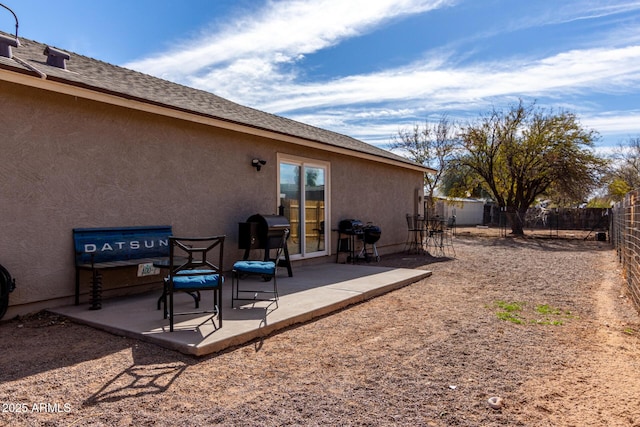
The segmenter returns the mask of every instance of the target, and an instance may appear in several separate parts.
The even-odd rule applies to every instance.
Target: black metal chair
[[[290,232],[286,228],[277,239],[277,244],[265,250],[266,251],[275,250],[275,257],[272,259],[270,254],[265,254],[268,259],[263,261],[247,260],[238,261],[234,263],[232,271],[232,308],[235,308],[235,301],[268,301],[275,302],[276,309],[278,306],[277,271],[279,262],[287,242]],[[249,285],[244,279],[250,276],[261,276],[260,285],[256,280],[252,280]],[[271,295],[267,298],[258,297],[263,294]],[[272,282],[272,286],[267,286],[267,282]],[[241,279],[244,281],[241,287]]]
[[[212,313],[213,315],[205,320],[205,322],[216,317],[218,321],[217,329],[222,327],[222,289],[224,278],[222,271],[225,236],[220,236],[185,238],[170,236],[169,276],[165,279],[164,290],[162,298],[164,305],[164,318],[169,317],[170,325],[170,331],[174,331],[174,316],[181,315],[203,314]],[[197,303],[200,299],[200,291],[213,290],[213,307],[208,309],[203,308],[199,310],[175,313],[174,308],[174,294],[178,292],[185,292],[197,295]]]
[[[432,256],[437,257],[446,257],[444,256],[455,258],[456,254],[453,244],[453,232],[455,225],[455,217],[446,221],[438,217],[430,219],[428,226],[428,230],[427,249]]]
[[[456,215],[452,215],[454,216],[449,217],[447,221],[446,228],[447,229],[451,230],[453,236],[457,235],[456,234]]]
[[[456,256],[455,249],[453,245],[453,238],[456,234],[456,216],[454,215],[448,219],[443,231],[444,234],[443,239],[443,243],[445,255],[455,258]]]
[[[408,231],[407,240],[405,244],[405,250],[410,253],[420,253],[424,251],[423,241],[424,237],[424,220],[418,215],[414,215],[406,214],[406,218]]]

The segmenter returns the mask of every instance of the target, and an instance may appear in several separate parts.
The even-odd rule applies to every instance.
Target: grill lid
[[[345,219],[340,221],[338,226],[340,233],[347,234],[361,234],[364,225],[360,220],[354,219]]]
[[[364,238],[365,243],[369,244],[373,244],[375,243],[380,239],[381,235],[381,228],[377,226],[373,225],[368,225],[363,228]]]
[[[275,215],[268,215],[256,214],[249,217],[246,222],[254,222],[259,224],[258,229],[260,234],[264,233],[268,230],[282,230],[290,228],[290,224],[287,218],[283,216]]]

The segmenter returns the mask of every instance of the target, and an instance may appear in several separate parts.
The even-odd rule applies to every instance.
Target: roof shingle
[[[413,168],[421,166],[403,157],[351,137],[241,105],[205,91],[192,88],[71,52],[66,70],[47,65],[44,50],[47,46],[31,40],[21,38],[19,47],[13,49],[13,55],[17,60],[0,57],[0,68],[9,69],[22,73],[37,74],[23,64],[30,65],[45,75],[47,79],[62,83],[84,87],[96,91],[109,93],[129,99],[134,99],[188,112],[308,140],[401,163]]]

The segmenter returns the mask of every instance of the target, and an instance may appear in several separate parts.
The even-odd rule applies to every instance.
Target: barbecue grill
[[[381,235],[381,231],[380,227],[370,224],[364,227],[363,226],[364,239],[365,243],[374,245],[380,239]]]
[[[346,219],[340,221],[338,229],[341,234],[347,235],[351,235],[362,234],[364,225],[360,220],[354,219]]]
[[[264,261],[269,260],[269,255],[270,249],[274,249],[280,244],[284,230],[290,229],[290,222],[286,217],[278,215],[268,215],[256,214],[251,216],[244,222],[239,223],[239,249],[245,249],[244,258],[246,261],[249,257],[250,250],[259,249],[264,250]],[[278,260],[279,264],[287,267],[289,277],[292,277],[291,265],[287,246],[285,243],[284,250],[285,260]]]
[[[355,262],[355,255],[356,237],[362,236],[362,229],[363,225],[361,221],[354,219],[343,219],[338,224],[338,244],[336,252],[336,262],[339,262],[340,253],[348,253],[347,258],[347,262]]]
[[[357,258],[364,258],[368,263],[370,256],[373,256],[377,262],[381,260],[377,250],[376,243],[380,239],[381,235],[381,228],[369,223],[362,228],[363,235],[362,236],[363,242],[363,246]],[[373,248],[371,253],[367,248],[368,244]]]
[[[336,257],[336,263],[341,252],[348,252],[347,262],[354,262],[358,259],[362,259],[369,261],[372,254],[378,262],[380,258],[375,245],[380,238],[381,234],[381,228],[370,223],[365,226],[360,220],[354,219],[346,219],[340,221],[338,225],[339,238],[338,239],[338,247]],[[356,256],[356,241],[359,240],[364,242],[360,251]],[[372,246],[371,251],[367,246]]]

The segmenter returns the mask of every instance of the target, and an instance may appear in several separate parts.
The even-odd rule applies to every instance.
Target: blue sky
[[[495,108],[503,110],[520,99],[547,108],[575,112],[584,126],[600,132],[599,150],[605,152],[628,138],[640,136],[640,1],[606,0],[308,0],[181,0],[0,0],[17,14],[20,36],[211,92],[241,104],[342,133],[384,147],[399,130],[427,120],[435,121],[443,114],[464,124]],[[14,32],[14,19],[6,10],[0,8],[0,31]]]

